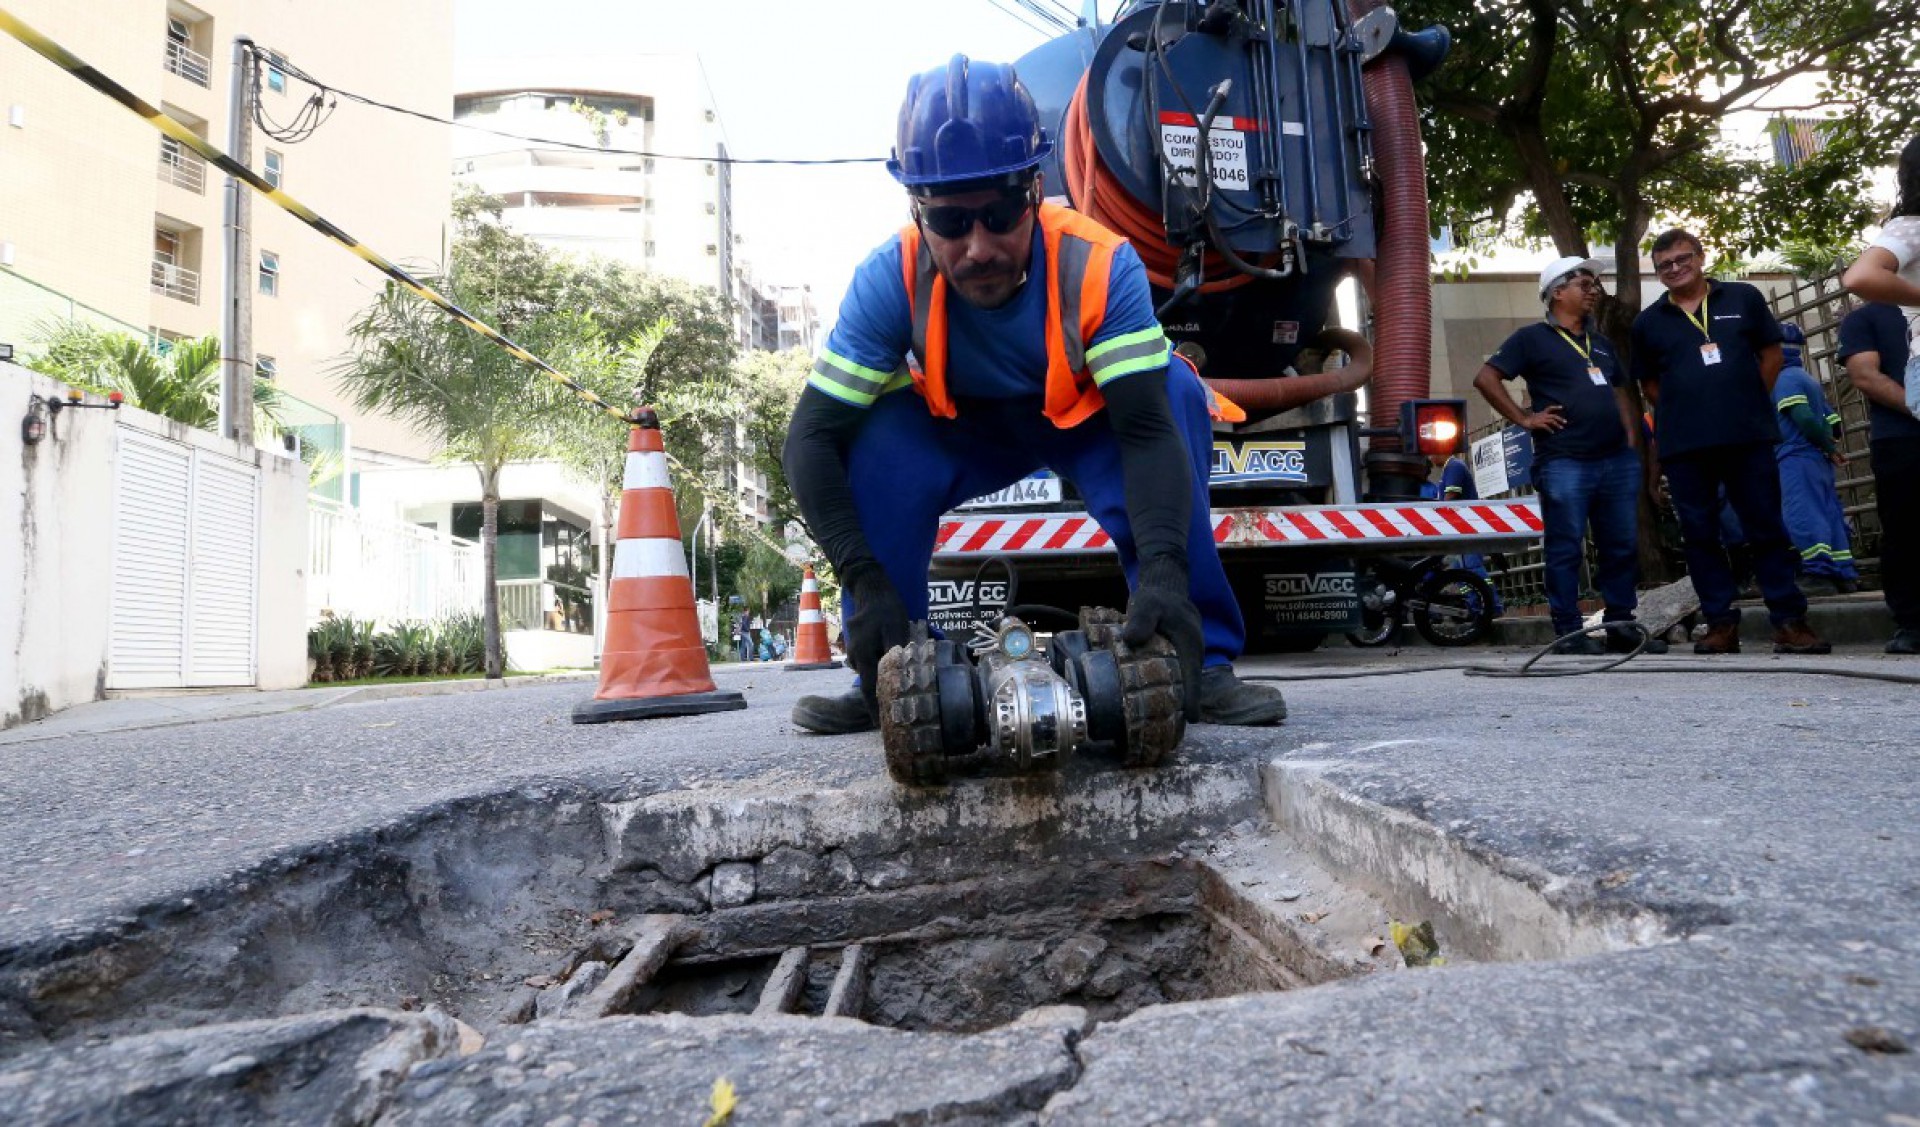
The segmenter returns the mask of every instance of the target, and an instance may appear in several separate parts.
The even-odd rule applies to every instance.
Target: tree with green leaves
[[[1420,85],[1434,215],[1469,243],[1519,236],[1550,239],[1560,254],[1587,256],[1594,241],[1611,244],[1622,267],[1607,329],[1617,338],[1641,303],[1639,271],[1631,268],[1655,218],[1670,216],[1694,225],[1708,245],[1735,256],[1773,249],[1790,240],[1842,246],[1869,220],[1868,176],[1920,119],[1920,84],[1912,79],[1920,59],[1920,0],[1734,0],[1706,5],[1693,0],[1406,0],[1395,7],[1407,27],[1443,22],[1455,36],[1451,58]],[[1744,154],[1722,141],[1722,129],[1732,115],[1764,105],[1772,112],[1821,117],[1822,149],[1787,167]]]
[[[798,592],[801,579],[800,571],[793,562],[762,540],[755,539],[747,545],[743,562],[735,578],[740,593],[751,612],[769,619],[778,607]]]
[[[212,431],[218,426],[221,373],[220,342],[214,335],[176,342],[163,354],[142,338],[129,333],[110,331],[79,321],[57,321],[37,327],[38,348],[25,364],[74,388],[102,395],[119,392],[128,405],[200,429]],[[281,429],[282,394],[269,382],[254,382],[256,433],[274,433]]]
[[[555,406],[550,380],[400,286],[390,284],[349,329],[353,349],[334,376],[360,410],[397,418],[440,444],[443,458],[473,463],[479,478],[482,505],[483,619],[486,642],[486,676],[498,679],[504,671],[497,582],[497,547],[501,473],[509,463],[543,457],[551,452],[550,415]],[[475,252],[471,242],[455,247],[452,273],[429,281],[481,318],[506,326],[520,344],[564,370],[601,343],[592,319],[577,313],[516,310],[508,292],[472,293],[464,284],[462,265]]]
[[[767,478],[771,518],[778,528],[799,517],[798,509],[787,481],[782,456],[788,425],[798,398],[811,370],[812,360],[806,349],[797,347],[784,352],[754,351],[743,356],[738,366],[747,461]]]

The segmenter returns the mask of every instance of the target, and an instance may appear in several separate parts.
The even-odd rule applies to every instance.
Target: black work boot
[[[1200,722],[1232,726],[1252,726],[1276,724],[1286,719],[1287,709],[1280,689],[1267,685],[1252,684],[1239,680],[1229,665],[1219,665],[1204,669],[1201,676]]]
[[[829,735],[849,734],[873,730],[877,724],[859,687],[855,686],[842,694],[833,696],[813,694],[801,697],[795,704],[791,717],[796,726],[815,733]]]
[[[1898,655],[1920,655],[1920,629],[1899,629],[1885,647],[1884,653]]]
[[[1612,628],[1612,622],[1634,622],[1631,618],[1609,620],[1606,642],[1607,652],[1616,654],[1632,652],[1641,641],[1642,630],[1630,627]],[[1647,631],[1642,654],[1666,654],[1669,649],[1668,643]]]

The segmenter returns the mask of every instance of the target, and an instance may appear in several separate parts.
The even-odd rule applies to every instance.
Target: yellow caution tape
[[[341,229],[183,125],[7,11],[0,7],[0,30],[89,86],[118,103],[309,226],[481,336],[565,386],[588,405],[627,422],[627,412],[566,375]],[[758,539],[784,554],[785,548],[755,527],[752,532]],[[684,477],[690,475],[682,462],[668,454],[669,460]],[[696,479],[690,483],[697,492],[708,495]]]
[[[517,358],[539,369],[593,406],[624,420],[627,413],[550,365],[372,249],[364,245],[284,191],[272,185],[167,114],[143,100],[66,49],[24,23],[5,8],[0,8],[0,29],[95,90],[111,98],[227,174],[244,183],[296,218]]]

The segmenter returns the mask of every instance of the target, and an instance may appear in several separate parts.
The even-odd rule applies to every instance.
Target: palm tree
[[[200,429],[213,430],[218,426],[221,352],[218,337],[210,336],[176,342],[164,355],[133,334],[107,330],[79,321],[60,321],[38,327],[41,349],[28,365],[73,387],[105,395],[118,390],[130,406]],[[258,432],[279,432],[284,399],[272,384],[256,380],[253,390]]]
[[[389,415],[438,442],[446,459],[472,462],[481,482],[484,621],[487,678],[501,678],[503,670],[496,557],[501,474],[507,464],[549,454],[547,417],[554,401],[546,378],[462,324],[391,283],[349,329],[354,349],[333,373],[360,410]],[[579,314],[537,313],[514,328],[517,340],[532,351],[560,364],[581,332]],[[458,287],[450,279],[438,278],[429,282],[443,294]],[[475,315],[488,320],[495,310],[469,304]]]

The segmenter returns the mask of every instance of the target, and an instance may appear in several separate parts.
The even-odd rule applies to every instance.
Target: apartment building
[[[811,353],[815,349],[819,332],[819,320],[809,285],[786,285],[772,287],[771,296],[777,310],[776,349],[782,351],[793,348],[801,348]]]
[[[506,225],[554,249],[609,258],[734,296],[732,190],[722,128],[697,56],[640,55],[609,59],[461,61],[458,65],[454,120],[498,133],[456,128],[453,155],[455,177],[501,200]]]
[[[9,38],[0,42],[0,340],[27,349],[36,321],[79,313],[168,339],[219,333],[224,274],[223,177],[188,149]],[[12,0],[11,11],[141,97],[226,149],[234,38],[247,35],[272,56],[354,92],[399,106],[443,113],[452,84],[452,0],[332,0],[321,8],[267,0]],[[451,192],[439,154],[449,153],[449,128],[340,99],[308,137],[252,132],[252,168],[364,243],[401,263],[428,264],[440,259]],[[338,392],[328,374],[347,348],[346,328],[384,285],[384,276],[263,199],[254,199],[246,286],[253,297],[253,342],[258,375],[342,422],[348,442],[367,454],[419,458],[433,452],[419,436],[384,416],[361,416]],[[293,125],[313,90],[270,61],[259,72],[259,107],[269,121]]]
[[[612,258],[633,267],[715,289],[731,302],[741,349],[774,349],[780,338],[780,304],[771,290],[756,283],[750,266],[736,254],[731,175],[724,132],[697,55],[647,54],[609,59],[577,58],[458,61],[454,119],[473,128],[454,130],[454,179],[484,191],[502,204],[502,222],[555,251]],[[770,520],[767,480],[739,456],[744,430],[728,437],[721,486],[751,520]]]

